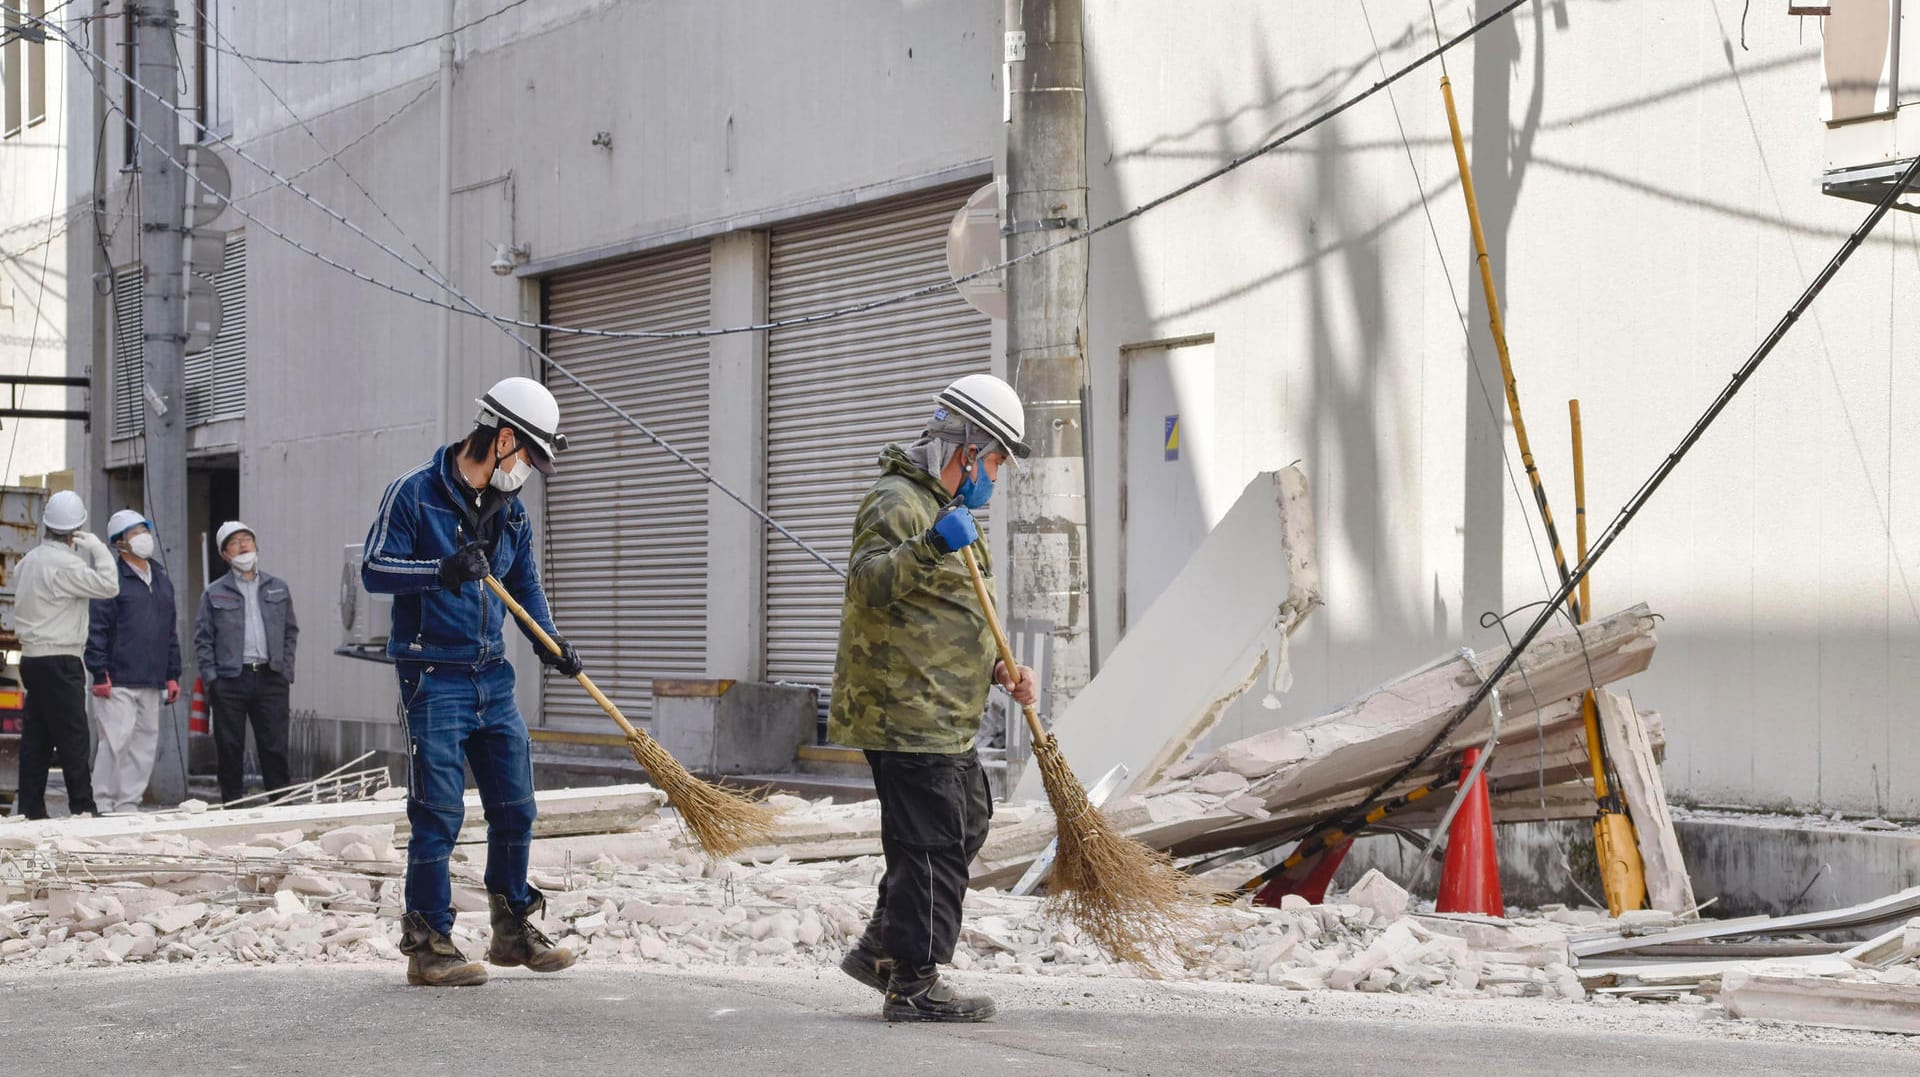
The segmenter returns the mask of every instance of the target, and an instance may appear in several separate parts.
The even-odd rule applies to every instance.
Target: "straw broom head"
[[[669,799],[705,851],[712,857],[727,857],[745,848],[766,843],[772,839],[777,810],[764,803],[695,777],[662,746],[644,732],[635,731],[626,739],[632,755]]]
[[[1121,834],[1091,802],[1051,734],[1034,745],[1034,753],[1057,824],[1057,854],[1049,881],[1049,906],[1072,921],[1117,959],[1151,968],[1154,957],[1191,940],[1203,927],[1204,887],[1174,867],[1169,857]]]

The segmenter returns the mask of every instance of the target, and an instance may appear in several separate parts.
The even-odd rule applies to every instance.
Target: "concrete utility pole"
[[[146,512],[157,526],[160,555],[182,596],[190,558],[187,540],[188,497],[184,381],[186,178],[180,165],[179,120],[174,110],[179,72],[174,37],[177,14],[174,0],[141,0],[131,6],[136,21],[137,77],[142,88],[137,109],[142,284],[143,354],[146,378],[144,425]],[[159,749],[149,789],[160,802],[176,803],[186,797],[185,720],[183,706],[162,709]],[[177,601],[176,626],[183,644],[190,639],[188,612],[184,601]]]
[[[1057,714],[1091,677],[1093,616],[1089,583],[1088,466],[1083,418],[1088,376],[1085,354],[1088,247],[1079,242],[1008,270],[1008,364],[1013,383],[1027,409],[1027,433],[1034,455],[1012,471],[1008,606],[1012,618],[1051,622],[1054,638],[1049,685],[1051,706]],[[1086,222],[1085,95],[1081,0],[1006,0],[1006,62],[1008,103],[1007,186],[1004,231],[1009,258],[1052,244]]]

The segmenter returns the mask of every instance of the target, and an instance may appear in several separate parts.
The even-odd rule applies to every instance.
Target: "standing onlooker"
[[[265,791],[271,792],[289,785],[288,736],[290,686],[293,681],[298,628],[287,583],[258,570],[255,534],[246,524],[232,520],[218,528],[216,545],[231,570],[207,586],[197,611],[194,635],[198,671],[208,682],[217,755],[218,778],[223,801],[232,802],[246,794],[243,764],[247,725],[251,723]]]
[[[108,541],[119,554],[119,592],[116,598],[93,600],[85,660],[93,681],[92,718],[98,742],[92,766],[96,798],[103,811],[136,811],[151,777],[158,743],[161,703],[173,704],[179,696],[181,652],[176,626],[176,592],[163,566],[153,559],[156,544],[151,521],[127,508],[115,513],[108,524]]]
[[[16,812],[29,818],[46,818],[45,791],[53,755],[59,755],[71,814],[95,812],[89,765],[85,670],[81,657],[87,640],[89,600],[116,596],[120,581],[111,550],[86,529],[87,511],[78,494],[63,490],[50,497],[42,521],[45,540],[23,557],[15,572],[15,624],[21,643],[21,679],[26,693]]]

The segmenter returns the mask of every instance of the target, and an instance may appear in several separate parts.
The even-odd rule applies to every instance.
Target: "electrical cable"
[[[464,304],[472,312],[487,319],[529,353],[539,356],[550,369],[573,384],[589,397],[650,439],[655,445],[698,474],[710,485],[730,498],[836,575],[845,578],[846,572],[823,553],[718,479],[706,468],[659,435],[653,429],[581,379],[507,325],[508,320],[497,317],[470,299],[449,280],[430,266],[423,268],[412,263],[368,234],[359,226],[315,200],[228,141],[227,146],[239,156],[326,212],[358,235],[379,247]],[[191,115],[131,79],[90,49],[85,52],[103,68],[114,73],[156,102],[210,137],[213,133]],[[170,154],[149,136],[136,128],[135,135],[180,169],[185,177],[204,189],[224,199],[225,195],[211,187],[178,157]],[[259,225],[268,232],[307,249],[229,200],[228,205],[244,218]],[[121,107],[103,98],[109,109],[126,116]],[[79,48],[69,36],[61,35],[71,48]],[[373,280],[356,271],[348,270],[364,279]],[[309,128],[307,133],[318,141]],[[346,172],[336,159],[335,164]]]
[[[1518,8],[1525,0],[1512,0],[1453,39],[1438,46],[1393,74],[1295,129],[1238,156],[1218,168],[1098,225],[984,270],[932,286],[846,308],[751,326],[661,333],[589,331],[589,335],[653,339],[710,336],[812,323],[942,292],[964,282],[1044,254],[1124,223],[1213,181],[1333,119]],[[569,332],[567,328],[498,317],[470,300],[441,275],[416,265],[230,142],[226,142],[236,155],[457,299],[474,314],[486,318],[529,351],[539,355],[553,369],[749,511],[838,575],[846,574],[820,552],[713,477],[711,473],[506,326],[509,322],[522,328],[540,328],[552,332]],[[461,308],[410,293],[328,259],[269,226],[266,230],[349,274],[435,305],[457,310]],[[91,50],[85,49],[98,64],[166,108],[167,102]],[[212,135],[199,121],[174,105],[172,111],[205,134]],[[84,48],[63,32],[60,37],[72,48]],[[264,225],[236,204],[236,213]]]
[[[411,42],[357,55],[314,58],[271,57],[241,53],[228,42],[227,48],[216,48],[209,43],[208,47],[246,62],[293,66],[311,66],[350,63],[388,56],[433,43],[476,27],[525,4],[529,0],[512,0],[503,7],[445,31]],[[185,32],[185,28],[175,28],[176,35]]]
[[[846,306],[781,319],[735,326],[680,330],[604,330],[508,318],[423,295],[338,262],[259,221],[236,206],[236,211],[311,257],[367,283],[421,303],[526,329],[610,339],[694,339],[798,327],[863,313],[938,294],[1030,261],[1124,224],[1227,175],[1309,133],[1478,34],[1530,0],[1511,0],[1451,39],[1440,44],[1360,92],[1298,126],[1232,158],[1221,165],[1100,224],[1068,233],[1058,240],[993,265],[939,283]],[[408,268],[422,272],[401,254],[365,233],[358,225],[257,160],[229,140],[224,143],[250,165]],[[86,50],[101,66],[157,102],[160,97],[96,53]],[[173,110],[212,141],[219,137],[177,107]],[[70,48],[84,48],[63,34]]]
[[[1591,570],[1772,352],[1802,315],[1920,174],[1920,156],[1916,156],[1791,306],[1673,449],[1609,522],[1585,558],[1572,569],[1538,615],[1489,676],[1483,678],[1457,712],[1410,761],[1372,789],[1361,803],[1370,806],[1380,795],[1406,778],[1439,749],[1515,664]]]

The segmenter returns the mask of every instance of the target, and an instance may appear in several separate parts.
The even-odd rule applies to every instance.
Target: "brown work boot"
[[[483,964],[469,961],[447,936],[434,930],[418,912],[408,912],[402,920],[403,932],[399,950],[409,956],[408,981],[411,985],[456,987],[484,985],[489,976]]]
[[[550,938],[531,923],[531,918],[546,909],[544,895],[535,889],[532,902],[520,913],[514,913],[503,895],[489,894],[492,934],[487,957],[492,964],[505,967],[523,966],[535,972],[558,972],[575,964],[577,955],[571,950],[554,946]]]
[[[961,995],[950,984],[931,969],[923,971],[912,980],[903,980],[897,965],[888,987],[882,1013],[883,1018],[890,1022],[910,1021],[933,1022],[980,1022],[991,1018],[996,1011],[995,1003],[988,995]]]
[[[864,940],[844,956],[840,966],[842,971],[860,983],[882,993],[886,993],[894,965],[893,959],[874,949]]]

